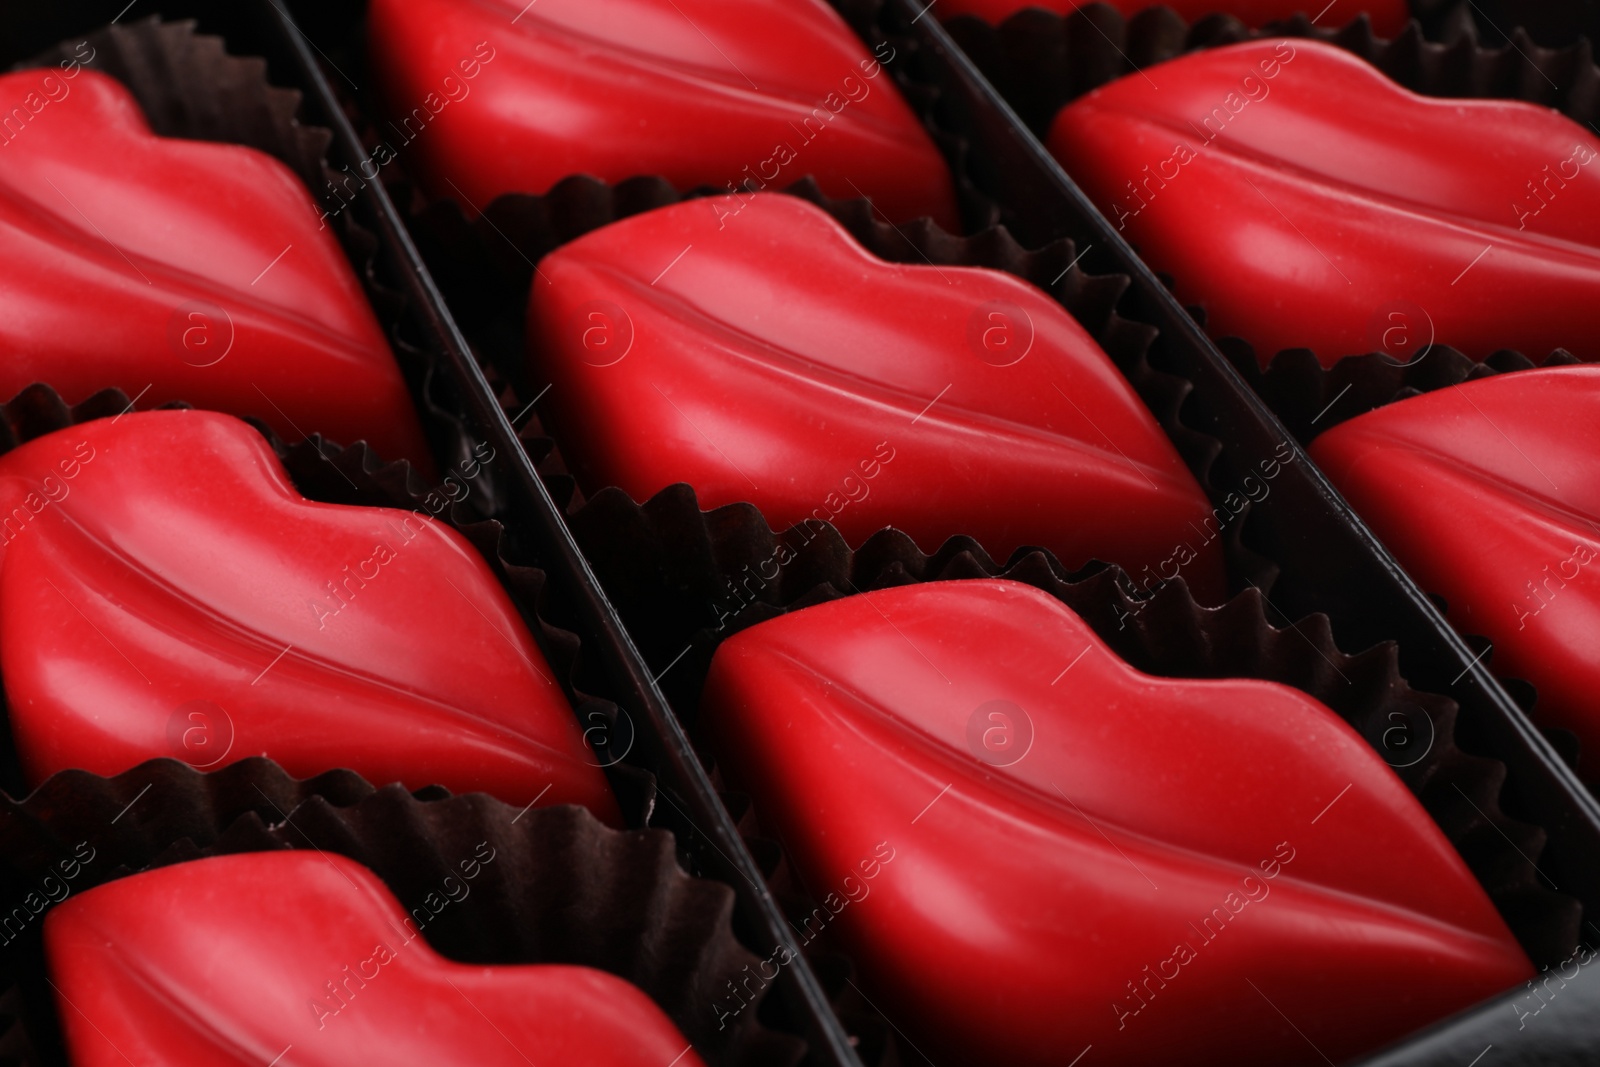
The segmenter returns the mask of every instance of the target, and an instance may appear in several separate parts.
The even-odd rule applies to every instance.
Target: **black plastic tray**
[[[661,779],[662,799],[653,822],[673,828],[702,871],[728,882],[739,893],[738,930],[747,943],[789,946],[797,960],[778,985],[783,1011],[812,1044],[812,1062],[856,1065],[860,1062],[766,887],[761,868],[744,845],[648,669],[583,557],[433,284],[392,202],[377,182],[360,192],[357,209],[379,238],[388,269],[427,312],[416,326],[443,356],[471,428],[505,457],[511,532],[545,565],[556,593],[574,606],[577,630],[607,676],[637,732],[636,750]],[[1340,643],[1350,651],[1393,638],[1400,644],[1402,668],[1414,685],[1452,696],[1459,703],[1462,746],[1508,764],[1507,811],[1547,828],[1552,836],[1540,870],[1561,890],[1581,898],[1593,914],[1600,905],[1600,807],[1427,600],[1296,447],[1295,456],[1252,521],[1253,536],[1267,540],[1284,569],[1272,599],[1286,621],[1317,611],[1331,614]],[[1292,438],[1156,279],[1038,144],[916,0],[894,0],[886,5],[841,3],[848,13],[917,37],[925,61],[944,85],[949,123],[967,134],[979,152],[985,188],[1003,204],[1006,224],[1030,247],[1064,236],[1090,247],[1084,262],[1133,279],[1122,313],[1160,327],[1163,367],[1192,381],[1196,390],[1185,411],[1186,420],[1221,439],[1236,469],[1247,470]],[[1381,1064],[1467,1062],[1493,1044],[1495,1064],[1506,1049],[1528,1054],[1518,1062],[1593,1062],[1599,1038],[1575,1023],[1597,1011],[1596,982],[1579,978],[1532,1019],[1498,1003],[1377,1059]],[[322,50],[300,32],[276,0],[233,4],[163,3],[133,8],[133,15],[201,16],[204,30],[225,34],[235,48],[266,56],[276,81],[305,90],[304,117],[334,130],[333,160],[353,166],[366,157],[322,70]],[[57,8],[27,10],[18,3],[0,59],[15,60],[54,43],[73,29]],[[113,3],[94,20],[95,26],[117,13]]]

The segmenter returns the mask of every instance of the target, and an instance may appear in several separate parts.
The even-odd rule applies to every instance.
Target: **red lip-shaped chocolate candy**
[[[1195,481],[1147,410],[1093,339],[1045,293],[998,270],[887,264],[868,253],[823,211],[794,197],[759,193],[725,227],[710,201],[690,201],[614,223],[560,248],[543,260],[531,294],[529,340],[536,371],[553,382],[547,405],[570,463],[588,490],[617,485],[639,501],[678,481],[693,485],[704,508],[751,500],[775,528],[832,521],[853,545],[889,524],[906,531],[929,551],[954,534],[972,535],[999,559],[1023,544],[1049,547],[1070,567],[1096,557],[1171,579],[1180,575],[1205,596],[1220,597],[1225,589],[1217,521]]]
[[[32,70],[0,77],[0,112],[12,117],[0,138],[0,395],[11,397],[33,382],[45,382],[74,403],[105,387],[118,386],[147,408],[176,400],[261,419],[290,441],[318,432],[346,444],[365,439],[386,459],[406,458],[427,468],[430,458],[406,386],[360,285],[301,181],[277,160],[247,147],[155,137],[133,98],[122,84],[94,71]]]
[[[557,965],[468,965],[441,958],[417,932],[416,924],[370,870],[344,857],[294,851],[230,855],[160,868],[91,889],[53,909],[45,920],[46,952],[68,1050],[75,1067],[125,1067],[130,1062],[186,1067],[257,1067],[276,1062],[304,1067],[343,1067],[360,1062],[501,1067],[584,1063],[602,1067],[703,1066],[690,1044],[656,1005],[632,984],[598,969]],[[482,844],[464,863],[493,862],[494,850]]]
[[[1308,1064],[1339,1061],[1516,984],[1532,970],[1460,858],[1390,768],[1326,707],[1292,689],[1260,681],[1165,679],[1143,675],[1117,659],[1073,612],[1039,590],[1004,581],[972,581],[901,587],[798,611],[734,635],[716,651],[701,707],[724,773],[751,792],[764,827],[780,839],[820,908],[806,931],[834,930],[862,967],[869,995],[912,1040],[942,1063],[1064,1065],[1092,1044],[1097,1063]]]
[[[1498,375],[1394,403],[1334,427],[1313,442],[1311,453],[1344,495],[1425,589],[1446,598],[1449,618],[1460,632],[1487,636],[1493,643],[1492,667],[1497,674],[1530,680],[1538,689],[1537,722],[1574,731],[1582,742],[1585,775],[1596,777],[1600,750],[1600,662],[1594,654],[1600,639],[1600,503],[1600,368],[1567,367]]]
[[[1403,89],[1364,61],[1330,45],[1303,41],[1260,41],[1191,54],[1148,72],[1115,81],[1064,108],[1050,129],[1049,146],[1069,172],[1155,268],[1173,275],[1180,298],[1205,307],[1209,332],[1250,341],[1264,367],[1280,349],[1310,347],[1326,366],[1347,355],[1381,350],[1406,360],[1431,342],[1450,345],[1479,360],[1504,347],[1539,356],[1561,346],[1586,359],[1600,354],[1600,142],[1581,126],[1546,108],[1519,102],[1425,98]]]
[[[888,44],[872,55],[824,0],[545,0],[527,6],[520,0],[373,0],[369,16],[370,56],[392,119],[373,158],[378,166],[399,154],[436,196],[456,199],[475,212],[503,193],[543,193],[564,177],[584,173],[612,183],[638,175],[661,175],[680,189],[786,186],[810,174],[835,198],[866,196],[897,223],[926,215],[952,231],[960,226],[953,185],[944,159],[882,68],[896,58]]]
[[[1274,21],[1286,20],[1297,14],[1318,15],[1319,3],[1308,6],[1305,0],[1161,0],[1160,4],[1146,0],[1092,0],[1108,5],[1126,17],[1154,7],[1168,7],[1190,24],[1212,14],[1229,14],[1255,28]],[[937,13],[941,19],[950,19],[962,14],[975,15],[997,25],[1010,16],[1028,8],[1043,8],[1064,14],[1089,6],[1090,0],[937,0]],[[1405,0],[1368,0],[1363,4],[1342,6],[1327,20],[1333,24],[1342,24],[1363,13],[1368,15],[1376,34],[1392,38],[1404,28],[1411,15]]]
[[[505,593],[474,549],[452,530],[418,512],[318,504],[301,499],[262,437],[238,419],[205,411],[146,412],[86,424],[42,437],[0,458],[0,664],[17,751],[32,783],[69,767],[113,775],[149,759],[169,756],[207,769],[252,755],[268,755],[300,778],[347,767],[376,783],[441,784],[457,792],[486,791],[512,803],[581,803],[614,823],[619,818],[613,797],[551,672]]]

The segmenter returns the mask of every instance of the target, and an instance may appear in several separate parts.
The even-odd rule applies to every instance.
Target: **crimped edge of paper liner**
[[[23,801],[0,797],[0,892],[18,908],[39,886],[84,841],[96,852],[79,877],[65,883],[71,893],[171,863],[240,852],[309,849],[351,857],[373,869],[408,909],[426,908],[425,937],[448,958],[477,963],[564,963],[598,967],[634,983],[662,1008],[708,1062],[719,1067],[794,1064],[804,1046],[759,1024],[754,1010],[719,1032],[714,1008],[727,986],[759,962],[734,936],[731,920],[735,894],[723,883],[689,876],[676,860],[674,835],[660,829],[612,831],[579,806],[519,810],[483,794],[452,796],[437,788],[414,796],[397,784],[378,789],[348,771],[335,771],[300,782],[266,759],[251,758],[206,775],[173,760],[153,760],[110,779],[72,770],[54,776]],[[0,949],[0,980],[18,984],[0,1000],[18,1010],[0,1043],[26,1063],[63,1063],[39,933],[45,908],[39,909],[14,942]],[[460,898],[444,882],[480,843],[487,841],[496,853]]]

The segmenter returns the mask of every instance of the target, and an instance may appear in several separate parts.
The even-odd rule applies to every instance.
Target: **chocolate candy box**
[[[641,573],[636,584],[620,585],[610,576],[604,593],[587,583],[589,563],[577,552],[562,515],[550,503],[547,485],[571,505],[573,530],[605,528],[589,518],[606,514],[569,495],[572,484],[562,474],[562,455],[537,428],[525,433],[546,480],[542,480],[522,452],[514,451],[510,422],[524,410],[542,384],[518,382],[516,361],[496,361],[495,352],[511,348],[483,342],[494,316],[472,314],[491,301],[475,300],[473,282],[451,276],[450,227],[439,222],[439,213],[412,221],[409,235],[397,216],[389,214],[380,184],[371,180],[344,211],[367,213],[396,263],[415,261],[408,249],[412,234],[427,248],[442,284],[486,359],[488,378],[449,324],[448,312],[435,305],[416,317],[439,328],[437,349],[446,372],[433,380],[456,392],[454,409],[486,430],[498,456],[507,456],[503,473],[507,504],[502,510],[515,536],[541,547],[544,562],[552,563],[549,602],[582,633],[582,648],[600,650],[587,669],[590,681],[608,676],[629,712],[636,743],[630,755],[648,751],[645,765],[664,773],[655,816],[678,827],[684,854],[705,870],[722,874],[741,896],[740,934],[761,958],[783,960],[774,971],[764,964],[742,981],[743,997],[772,985],[765,1013],[810,1039],[812,1054],[832,1063],[884,1054],[891,1042],[902,1057],[913,1058],[896,1033],[893,1018],[883,1019],[832,955],[794,952],[792,960],[770,950],[800,942],[772,907],[767,872],[752,856],[772,857],[778,854],[770,843],[754,842],[754,855],[738,837],[729,835],[737,802],[731,810],[707,787],[703,769],[687,746],[653,678],[674,685],[675,672],[691,664],[691,660],[673,662],[682,649],[652,650],[648,665],[633,651],[633,641],[652,631],[633,615],[631,631],[606,614],[608,596],[619,600],[638,594],[657,603],[666,603]],[[1253,413],[1243,394],[1217,388],[1198,364],[1176,377],[1168,374],[1191,343],[1173,322],[1140,272],[1121,261],[1113,244],[1097,248],[1093,228],[1073,242],[1038,255],[1032,276],[1041,288],[1060,276],[1072,311],[1102,338],[1140,337],[1144,344],[1129,344],[1132,358],[1122,363],[1220,511],[1221,529],[1242,540],[1228,549],[1233,590],[1256,584],[1288,617],[1267,608],[1273,619],[1288,620],[1325,605],[1337,608],[1334,630],[1344,648],[1363,648],[1382,637],[1394,637],[1393,625],[1353,590],[1321,573],[1337,574],[1348,554],[1337,565],[1325,557],[1313,566],[1309,548],[1294,548],[1310,528],[1331,534],[1332,543],[1365,548],[1359,531],[1325,503],[1310,467],[1287,434],[1272,439],[1247,417]],[[980,122],[970,116],[975,99],[962,95],[969,86],[960,77],[952,77],[937,53],[915,38],[899,37],[898,57],[912,61],[885,67],[912,85],[911,98],[924,117],[941,116],[934,137],[946,149],[957,149],[957,186],[969,226],[1003,216],[1028,247],[1040,248],[1062,234],[1062,202],[1039,196],[1031,201],[1013,196],[1006,182],[1025,185],[1028,177],[995,180],[1004,151],[996,151],[1018,136],[1000,112],[979,109]],[[493,225],[481,224],[476,233],[500,242],[499,259],[522,263],[512,271],[534,274],[523,253],[536,261],[543,249],[506,223],[519,214],[534,226],[553,226],[553,232],[569,238],[575,229],[593,229],[619,203],[623,213],[666,200],[659,186],[639,182],[614,191],[579,182],[542,202],[513,203],[484,213]],[[1501,744],[1493,729],[1473,739],[1487,755],[1513,768],[1504,799],[1515,807],[1531,803],[1549,815],[1534,819],[1550,837],[1535,857],[1541,870],[1552,873],[1565,890],[1583,882],[1562,865],[1563,843],[1574,840],[1574,825],[1564,812],[1583,809],[1581,799],[1564,793],[1560,768],[1541,764],[1537,748]],[[284,32],[277,43],[296,79],[319,91],[332,82],[355,98],[346,73],[365,85],[365,78],[340,34],[327,33],[329,10],[307,11],[309,40]],[[762,583],[803,584],[816,576],[816,552],[838,552],[844,548],[831,534],[813,535],[809,554],[777,567],[762,564],[767,557],[747,556],[750,567],[727,575],[728,581],[714,594],[706,588],[695,609],[712,613],[707,625],[714,624],[722,607],[737,612],[762,594]],[[1461,657],[1442,628],[1430,633],[1426,626],[1411,630],[1416,641],[1399,646],[1408,677],[1431,673],[1440,689],[1452,689],[1452,679],[1472,654]],[[930,255],[938,263],[973,257],[969,249],[948,258],[946,236],[924,225],[912,226],[909,238],[878,222],[875,240],[885,248],[898,242],[898,256]],[[1144,591],[1137,600],[1120,593],[1122,612],[1109,608],[1111,627],[1154,618],[1140,607],[1150,595],[1172,597],[1178,591],[1157,578],[1129,576],[1117,583],[1124,591]],[[341,129],[336,151],[349,167],[339,187],[349,190],[357,187],[347,176],[360,173],[364,154]],[[1421,744],[1424,727],[1414,714],[1402,715],[1404,730],[1387,736],[1382,730],[1368,742],[1395,747],[1402,738]],[[1553,939],[1536,957],[1559,964],[1568,957],[1560,941],[1574,939],[1575,931]],[[1572,920],[1570,905],[1530,903],[1530,912]],[[1383,570],[1381,554],[1356,551],[1357,569]],[[1014,257],[1003,239],[988,239],[995,265]],[[1496,707],[1495,699],[1464,691],[1463,708]],[[857,1023],[845,1029],[833,1017],[825,1002],[831,998]],[[1468,785],[1464,793],[1493,814],[1495,800]],[[856,211],[862,234],[873,228],[871,208]],[[1314,672],[1325,662],[1309,647],[1300,652]],[[1304,644],[1300,630],[1284,629],[1282,644]],[[405,282],[413,295],[427,296],[431,282]],[[693,708],[679,695],[671,708],[688,716]],[[1237,615],[1224,631],[1245,640]],[[866,1036],[859,1054],[851,1048],[849,1033]],[[584,543],[592,562],[605,558],[590,540]],[[324,102],[326,120],[340,127],[340,115]],[[1468,692],[1480,675],[1469,668],[1466,684],[1454,686]],[[331,211],[350,194],[331,195],[324,203]],[[508,293],[520,288],[525,297],[528,280],[501,286]],[[912,9],[897,16],[916,33]],[[742,1001],[730,997],[716,1003],[725,1012]],[[1133,278],[1133,293],[1113,276],[1122,273]],[[261,42],[274,39],[271,34],[246,38],[266,52]],[[268,11],[256,16],[262,25],[281,17]],[[1513,832],[1525,850],[1537,849],[1533,841]],[[1540,1021],[1560,1020],[1555,1008],[1547,1009]],[[496,225],[512,236],[509,244],[493,233]],[[883,550],[850,542],[869,554]],[[884,26],[892,23],[893,10],[883,12]],[[1161,328],[1152,344],[1148,326]],[[404,163],[383,176],[397,177]],[[1471,822],[1469,805],[1458,809]],[[1330,515],[1341,521],[1332,524],[1319,516]]]

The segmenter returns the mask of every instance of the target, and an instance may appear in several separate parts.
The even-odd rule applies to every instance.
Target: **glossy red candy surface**
[[[0,664],[16,747],[31,783],[72,767],[112,776],[153,757],[176,758],[207,770],[251,755],[266,755],[300,778],[348,767],[378,785],[399,780],[414,790],[437,782],[456,792],[486,791],[512,803],[581,803],[615,824],[619,811],[569,705],[510,600],[478,553],[458,533],[419,512],[313,503],[301,498],[263,438],[240,420],[206,411],[136,413],[51,433],[0,457]]]
[[[781,841],[819,908],[804,925],[809,936],[836,935],[861,966],[865,991],[914,1042],[944,1064],[1066,1064],[1091,1044],[1096,1063],[1309,1064],[1344,1060],[1522,981],[1532,968],[1464,863],[1387,764],[1329,709],[1295,690],[1263,681],[1159,679],[1127,667],[1067,607],[1033,587],[988,580],[914,585],[843,599],[767,621],[730,638],[718,648],[700,707],[724,776],[751,793],[764,829]]]
[[[475,214],[502,193],[543,193],[564,177],[585,173],[613,183],[638,175],[661,175],[681,190],[707,185],[732,192],[749,182],[781,188],[811,174],[832,198],[868,197],[897,223],[928,215],[951,231],[960,224],[948,165],[893,83],[888,65],[903,61],[888,44],[872,54],[824,0],[538,0],[373,0],[369,15],[369,52],[391,119],[370,168],[399,156],[435,196],[455,199]]]
[[[128,89],[106,75],[79,69],[73,77],[55,68],[0,76],[0,113],[16,116],[0,140],[0,397],[9,398],[34,382],[46,382],[73,404],[104,388],[119,387],[145,408],[177,400],[262,420],[288,441],[319,433],[346,445],[365,439],[386,459],[407,458],[427,469],[432,465],[405,382],[348,260],[301,181],[282,163],[250,147],[155,137]]]
[[[1099,0],[1127,17],[1154,7],[1166,7],[1191,23],[1213,14],[1230,14],[1254,28],[1302,14],[1318,19],[1323,25],[1343,25],[1363,13],[1367,14],[1376,34],[1392,38],[1403,29],[1411,16],[1406,0],[1367,0],[1363,3],[1331,5],[1332,10],[1325,10],[1322,3],[1303,0],[1166,0],[1160,4],[1147,0]],[[937,0],[936,12],[942,20],[965,14],[975,15],[996,25],[1015,13],[1031,8],[1041,8],[1064,14],[1089,5],[1090,0]]]
[[[468,965],[442,958],[419,934],[416,922],[369,869],[343,856],[295,851],[230,855],[163,867],[90,889],[52,909],[45,921],[46,952],[68,1050],[75,1067],[125,1067],[129,1062],[177,1067],[258,1067],[275,1062],[303,1067],[345,1067],[359,1063],[523,1067],[529,1064],[593,1064],[599,1067],[701,1067],[702,1061],[660,1009],[632,984],[600,970],[560,965]],[[486,842],[463,856],[463,870],[481,869],[497,857]]]
[[[854,546],[885,526],[899,527],[931,553],[949,536],[969,534],[1000,560],[1020,546],[1049,547],[1070,567],[1097,556],[1139,574],[1182,577],[1203,596],[1220,598],[1225,590],[1217,516],[1157,423],[1094,340],[1048,295],[1011,275],[984,269],[889,264],[869,254],[826,213],[799,198],[760,193],[724,225],[708,201],[690,201],[614,223],[562,247],[542,261],[530,295],[529,340],[535,373],[553,383],[546,406],[568,461],[588,492],[617,485],[639,501],[678,481],[693,485],[703,508],[753,501],[774,528],[832,522]]]
[[[1303,41],[1262,41],[1197,52],[1148,71],[1119,79],[1064,108],[1049,131],[1050,150],[1155,269],[1173,275],[1179,298],[1204,307],[1210,333],[1249,340],[1264,366],[1283,348],[1311,348],[1326,366],[1348,355],[1380,350],[1406,360],[1432,342],[1454,346],[1477,360],[1508,347],[1538,358],[1561,346],[1589,360],[1600,356],[1600,139],[1553,110],[1521,102],[1426,98],[1405,90],[1364,61],[1332,45]]]
[[[1460,632],[1488,637],[1494,645],[1489,664],[1497,674],[1529,680],[1537,687],[1536,722],[1574,731],[1582,742],[1585,776],[1600,775],[1600,659],[1600,588],[1593,577],[1600,559],[1600,368],[1567,367],[1494,376],[1410,398],[1342,423],[1315,439],[1310,450],[1334,484],[1425,589],[1446,599],[1449,619]]]

